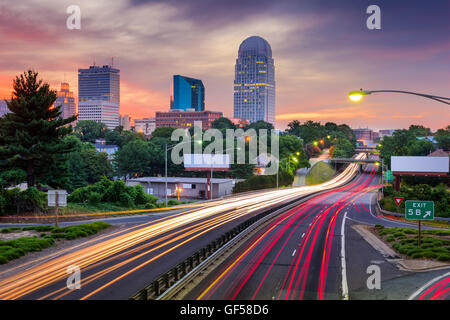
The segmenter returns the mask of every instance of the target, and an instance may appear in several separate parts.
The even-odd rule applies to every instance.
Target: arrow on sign
[[[431,211],[426,211],[425,215],[422,217],[425,218],[428,216],[431,216]]]
[[[399,206],[404,199],[404,197],[394,197],[394,200],[397,206]]]

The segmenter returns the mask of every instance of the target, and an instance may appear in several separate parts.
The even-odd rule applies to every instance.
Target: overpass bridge
[[[334,162],[341,163],[348,163],[367,164],[372,163],[377,164],[375,163],[381,164],[379,160],[373,159],[364,159],[346,158],[330,158],[329,160]]]

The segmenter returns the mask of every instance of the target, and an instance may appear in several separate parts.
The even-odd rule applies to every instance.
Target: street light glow
[[[362,89],[358,91],[353,91],[348,94],[348,96],[351,101],[358,102],[362,100],[363,96],[364,96],[371,93],[367,91],[363,91]]]

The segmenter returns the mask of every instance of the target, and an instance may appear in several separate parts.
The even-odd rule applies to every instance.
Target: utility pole
[[[167,196],[168,178],[167,175],[167,158],[168,146],[166,141],[165,146],[165,193],[165,206],[166,208],[168,203]]]

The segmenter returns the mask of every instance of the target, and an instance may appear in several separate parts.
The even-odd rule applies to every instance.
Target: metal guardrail
[[[275,207],[267,210],[245,221],[216,239],[165,273],[155,279],[147,286],[135,294],[129,299],[136,300],[149,300],[158,299],[156,300],[170,299],[176,295],[188,284],[227,251],[253,230],[280,213],[290,209],[315,196],[329,190],[314,193]]]

